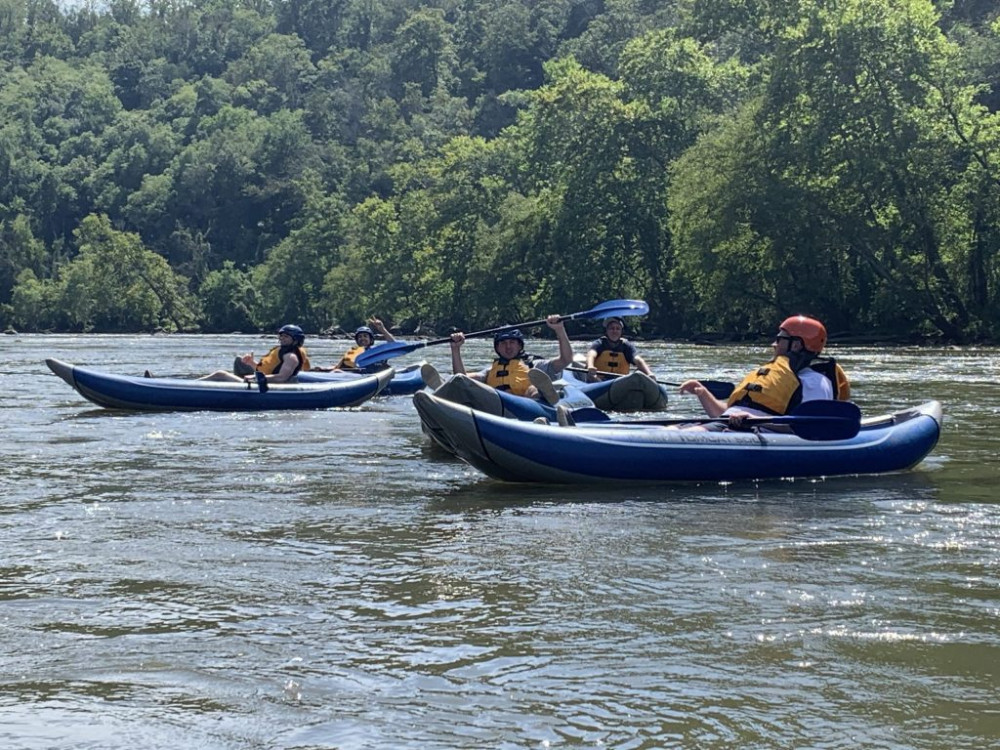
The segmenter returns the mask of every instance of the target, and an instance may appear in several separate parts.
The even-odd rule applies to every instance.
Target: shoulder
[[[803,387],[803,395],[813,399],[833,399],[833,388],[829,379],[822,374],[808,367],[799,371],[798,375]]]
[[[601,349],[605,340],[604,337],[593,340],[589,345],[589,349]]]

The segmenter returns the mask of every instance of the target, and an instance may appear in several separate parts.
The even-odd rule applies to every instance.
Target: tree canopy
[[[313,331],[337,324],[349,329],[373,313],[404,328],[484,327],[552,312],[583,309],[607,298],[642,297],[652,306],[641,333],[677,337],[707,332],[752,337],[792,312],[818,315],[835,333],[874,333],[904,340],[1000,341],[1000,12],[995,3],[922,0],[603,0],[422,0],[161,0],[66,3],[49,0],[0,0],[0,324],[30,331],[249,330],[296,322]]]

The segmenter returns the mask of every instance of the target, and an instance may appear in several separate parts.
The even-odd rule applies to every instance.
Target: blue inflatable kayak
[[[426,429],[458,456],[490,476],[511,482],[588,483],[632,481],[725,481],[751,479],[873,474],[906,470],[920,462],[937,444],[942,420],[941,405],[936,401],[876,418],[862,420],[855,437],[833,440],[808,440],[795,435],[770,432],[715,432],[669,429],[659,426],[607,423],[565,427],[508,420],[455,404],[422,392],[414,395],[414,403]]]
[[[388,384],[378,395],[382,396],[388,396],[411,395],[426,387],[420,371],[424,363],[420,362],[397,370]],[[362,374],[345,371],[331,372],[323,372],[307,371],[299,374],[297,379],[301,383],[351,382],[367,376]]]
[[[356,406],[368,400],[380,392],[394,375],[391,369],[348,382],[272,384],[262,392],[255,383],[248,384],[173,378],[150,378],[110,374],[48,358],[46,363],[50,369],[87,399],[101,406],[116,409],[157,411],[194,410],[234,411],[298,410]]]

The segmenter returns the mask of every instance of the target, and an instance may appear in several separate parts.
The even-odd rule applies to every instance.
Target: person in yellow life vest
[[[800,315],[788,317],[781,324],[772,344],[774,359],[746,375],[726,402],[714,397],[698,380],[688,380],[681,384],[679,393],[696,395],[709,417],[728,417],[728,425],[722,424],[719,428],[739,429],[747,417],[783,415],[805,401],[820,399],[850,400],[850,387],[846,372],[831,358],[823,358],[819,356],[826,344],[827,332],[822,323],[813,318]]]
[[[530,382],[528,374],[532,368],[537,369],[553,380],[560,378],[563,369],[574,360],[572,349],[563,321],[557,313],[546,317],[546,325],[555,332],[559,346],[559,355],[551,359],[536,359],[524,353],[524,336],[519,329],[510,329],[497,333],[494,337],[494,350],[497,355],[490,366],[468,375],[460,352],[466,338],[462,332],[452,333],[450,342],[453,374],[462,374],[498,389],[518,395],[537,399],[540,395],[537,387]]]
[[[628,375],[633,366],[648,376],[653,377],[653,373],[644,360],[637,352],[635,345],[623,336],[625,328],[623,319],[616,317],[606,319],[604,326],[604,335],[590,344],[587,354],[588,381],[602,380],[601,373],[608,373],[618,375]]]
[[[240,375],[224,370],[216,371],[200,380],[227,381],[242,382],[248,380],[256,380],[259,372],[268,383],[294,382],[298,373],[303,370],[308,370],[310,365],[307,353],[304,347],[305,335],[301,327],[292,323],[281,327],[278,332],[279,343],[266,354],[259,362],[255,360],[252,351],[239,359],[241,370],[249,370],[249,374]]]
[[[382,336],[386,342],[390,343],[396,340],[380,319],[373,317],[368,320],[368,324],[357,328],[354,334],[355,346],[349,349],[336,364],[330,367],[317,367],[312,370],[326,372],[335,371],[345,371],[371,373],[390,367],[386,362],[377,362],[359,370],[355,365],[355,360],[360,354],[374,346],[376,332]]]

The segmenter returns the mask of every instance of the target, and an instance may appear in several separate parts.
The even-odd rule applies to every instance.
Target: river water
[[[1000,350],[836,349],[852,378],[856,401],[868,415],[934,398],[944,402],[946,425],[938,447],[914,472],[883,477],[588,489],[503,485],[432,449],[422,436],[410,398],[384,398],[349,411],[250,414],[113,412],[86,402],[43,366],[47,356],[121,373],[196,374],[228,366],[237,352],[267,349],[271,341],[250,336],[2,336],[0,506],[0,746],[7,748],[745,748],[985,748],[1000,736],[1000,539],[999,470]],[[695,376],[733,380],[767,357],[764,348],[646,344],[642,352],[665,380]],[[332,362],[346,342],[310,341],[313,361]],[[468,342],[467,362],[486,362],[488,344]],[[448,351],[436,346],[423,354],[444,370]],[[677,398],[672,413],[695,414],[695,403]],[[532,349],[546,355],[555,345],[536,341]]]

